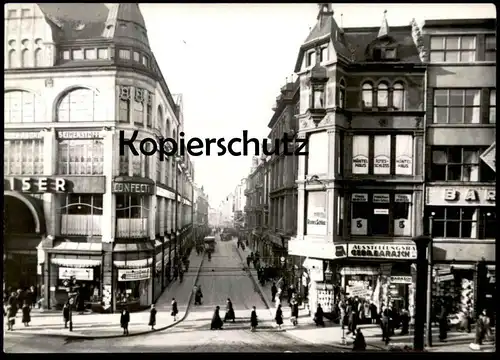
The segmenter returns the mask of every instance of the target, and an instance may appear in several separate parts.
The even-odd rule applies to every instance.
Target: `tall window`
[[[316,52],[313,50],[309,52],[308,51],[306,58],[306,67],[309,67],[314,65],[316,60],[315,61],[316,56]]]
[[[139,156],[132,156],[132,176],[144,177],[148,177],[147,170],[147,161],[148,157],[141,153],[140,151]],[[137,141],[135,146],[138,148],[140,143],[141,142]]]
[[[496,122],[496,89],[492,89],[490,90],[489,105],[489,123],[491,124],[495,124]]]
[[[326,131],[318,132],[309,134],[308,149],[309,154],[307,161],[307,172],[309,175],[320,174],[324,174],[328,173],[328,135]],[[282,162],[284,158],[280,158],[280,162]],[[280,177],[281,181],[283,181],[283,177]]]
[[[329,60],[329,57],[328,46],[325,46],[320,49],[320,62],[324,62]]]
[[[476,36],[431,36],[430,51],[430,62],[449,62],[453,63],[468,62],[475,62],[476,46]]]
[[[411,194],[367,193],[353,193],[351,196],[351,234],[363,236],[368,235],[391,236],[411,236],[411,215],[412,209]]]
[[[103,201],[103,195],[74,194],[62,195],[61,208],[60,207],[61,218],[61,235],[75,235],[80,236],[84,235],[91,236],[98,236],[102,234],[101,231],[102,227],[101,223],[102,219]]]
[[[342,78],[340,81],[339,88],[339,104],[338,106],[343,109],[345,109],[346,105],[346,87],[345,82]]]
[[[104,153],[103,140],[86,139],[88,140],[63,140],[59,141],[58,146],[59,169],[58,170],[59,174],[82,175],[103,175]]]
[[[307,199],[306,234],[309,235],[326,235],[327,233],[326,201],[326,191],[311,191],[306,194]]]
[[[147,97],[146,114],[147,126],[151,128],[153,126],[152,107],[153,96],[151,93],[144,91],[147,93]]]
[[[148,235],[149,197],[136,195],[118,194],[116,197],[116,213],[117,223],[116,236],[120,238],[136,238],[145,237]]]
[[[473,206],[465,207],[460,207],[454,206],[450,207],[438,206],[428,207],[428,211],[434,213],[433,222],[432,236],[436,238],[470,238],[475,239],[479,238],[478,227],[480,219],[480,213],[479,208]]]
[[[485,60],[488,61],[496,61],[496,36],[494,35],[487,35],[486,37],[485,56]]]
[[[488,182],[496,181],[495,172],[479,158],[486,148],[462,147],[433,147],[432,152],[432,161],[430,175],[430,181],[451,181],[474,182]]]
[[[373,86],[369,83],[364,83],[362,86],[362,107],[371,108],[373,105]]]
[[[42,175],[44,172],[43,156],[44,152],[43,145],[43,139],[32,139],[28,140],[4,140],[4,175]]]
[[[124,176],[129,176],[129,164],[130,152],[125,150],[124,155],[120,155],[119,162],[119,175]]]
[[[481,89],[434,89],[434,123],[443,124],[475,124],[481,122],[480,99]]]
[[[162,109],[160,105],[158,105],[156,117],[156,129],[157,127],[160,131],[161,136],[165,136],[164,130],[165,130],[163,115],[163,113]]]
[[[485,239],[496,239],[497,235],[497,228],[496,209],[493,207],[485,207],[480,209],[481,211],[481,218],[483,227],[482,236]]]
[[[21,53],[21,67],[29,67],[31,66],[30,52],[28,49],[24,49]]]
[[[35,50],[34,57],[34,66],[37,67],[43,66],[43,54],[42,49],[39,48]]]
[[[79,88],[69,92],[60,100],[57,111],[57,118],[58,122],[91,122],[95,120],[96,93],[89,89]]]
[[[130,87],[126,86],[120,86],[119,99],[119,114],[118,118],[119,122],[129,123],[130,121],[131,100],[130,91],[131,91]]]
[[[9,58],[9,67],[11,68],[15,68],[19,67],[19,63],[18,58],[16,51],[17,50],[11,49],[8,54]]]
[[[403,84],[398,82],[393,85],[393,109],[397,111],[400,111],[405,109],[405,93]]]
[[[141,124],[145,123],[144,122],[144,111],[145,93],[145,89],[135,88],[134,97],[133,113],[133,117],[134,123]]]
[[[386,83],[381,83],[378,85],[377,94],[377,106],[380,107],[388,107],[388,100],[389,96],[388,87]]]
[[[155,155],[156,161],[156,181],[161,183],[162,181],[162,175],[161,177],[162,172],[162,168],[163,162],[160,161],[160,157],[158,154],[156,157]]]
[[[399,175],[412,175],[413,163],[413,136],[404,134],[393,135],[388,134],[384,135],[353,135],[352,174]]]
[[[9,91],[4,93],[4,121],[7,123],[30,123],[38,121],[46,121],[45,119],[35,116],[36,112],[35,112],[37,101],[35,94],[26,91],[16,90],[14,91]]]
[[[337,234],[339,236],[343,236],[344,213],[344,197],[343,195],[339,195],[337,199],[338,203],[337,204],[337,222],[336,220]]]

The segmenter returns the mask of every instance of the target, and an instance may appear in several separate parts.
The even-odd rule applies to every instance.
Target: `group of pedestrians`
[[[9,331],[13,331],[17,314],[20,309],[22,313],[22,322],[26,328],[28,327],[31,321],[31,309],[36,306],[37,300],[36,287],[32,286],[28,289],[20,289],[14,290],[10,288],[6,291],[4,291],[3,304],[3,308],[4,318],[6,318],[7,328]]]
[[[235,314],[234,310],[233,305],[230,299],[228,297],[226,305],[226,312],[224,316],[224,320],[223,321],[220,315],[220,306],[216,306],[212,319],[210,327],[211,330],[223,330],[223,323],[231,321],[235,324]],[[255,306],[253,306],[252,311],[250,317],[250,325],[251,331],[255,331],[257,327],[258,323],[258,319]]]

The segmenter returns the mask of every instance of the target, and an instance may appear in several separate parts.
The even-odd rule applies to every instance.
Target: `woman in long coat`
[[[151,329],[154,330],[155,330],[154,327],[156,323],[156,317],[157,311],[154,304],[152,304],[151,307],[149,320],[149,324],[147,325],[151,326]]]
[[[124,335],[128,335],[129,333],[128,329],[128,325],[130,321],[130,314],[128,310],[127,309],[123,309],[121,313],[120,320],[121,327],[123,328],[123,333]]]
[[[316,312],[314,316],[314,321],[316,324],[316,326],[322,326],[324,327],[325,325],[323,317],[324,317],[324,313],[322,308],[320,304],[318,304]]]
[[[220,308],[219,306],[216,306],[212,320],[211,325],[211,330],[221,330],[223,325],[223,323],[221,319],[219,314]]]
[[[177,321],[178,308],[177,303],[175,299],[176,298],[173,298],[171,303],[172,307],[171,316],[173,316],[175,322],[176,321]]]
[[[30,313],[31,309],[27,302],[25,301],[22,308],[22,321],[24,325],[25,326],[29,326],[31,319]]]
[[[231,300],[228,297],[227,301],[226,312],[224,320],[224,322],[232,320],[234,324],[235,320],[235,314]]]
[[[275,318],[276,324],[277,324],[279,329],[281,330],[281,325],[283,325],[283,313],[281,308],[281,304],[279,304],[276,311]]]
[[[251,325],[251,330],[254,331],[255,331],[258,324],[258,320],[256,312],[256,307],[254,306],[253,305],[250,319]]]
[[[291,321],[294,326],[296,326],[298,323],[299,310],[298,303],[295,299],[292,299],[291,302]]]

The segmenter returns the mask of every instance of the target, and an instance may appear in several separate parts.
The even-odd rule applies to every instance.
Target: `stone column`
[[[156,212],[160,210],[158,208],[159,204],[156,195],[151,195],[150,197],[149,195],[150,201],[149,211],[148,226],[148,236],[150,240],[155,240],[156,236]]]
[[[116,220],[115,207],[116,201],[115,196],[112,191],[112,187],[114,178],[118,173],[119,157],[115,148],[116,140],[117,142],[115,131],[103,131],[104,162],[103,163],[103,172],[105,179],[107,192],[103,196],[103,211],[101,223],[102,229],[102,243],[110,243],[114,241]]]

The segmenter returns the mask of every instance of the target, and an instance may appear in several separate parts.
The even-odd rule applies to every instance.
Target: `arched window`
[[[344,79],[340,80],[339,89],[339,102],[338,106],[343,109],[345,108],[346,102],[346,87]]]
[[[31,123],[36,121],[35,114],[36,103],[37,101],[35,94],[26,91],[16,90],[14,91],[9,91],[4,94],[4,116],[5,122],[10,123]]]
[[[161,106],[158,106],[157,111],[156,122],[156,126],[160,131],[163,137],[164,136],[169,136],[163,133],[164,127],[163,112]]]
[[[381,83],[378,85],[377,94],[377,106],[380,107],[388,107],[388,87],[386,83]]]
[[[362,86],[362,103],[363,107],[371,108],[373,105],[373,88],[371,84],[369,83],[364,83]]]
[[[18,66],[18,61],[16,51],[12,49],[12,50],[9,51],[9,67],[12,68],[17,68]]]
[[[166,137],[170,137],[171,136],[170,121],[167,117],[166,122]]]
[[[34,67],[39,67],[43,66],[42,51],[43,50],[39,48],[35,50],[34,57]]]
[[[90,122],[94,121],[95,105],[96,95],[94,91],[84,88],[78,88],[67,93],[60,101],[57,110],[57,122]]]
[[[21,67],[30,67],[29,51],[28,49],[24,49],[22,52],[22,60]]]
[[[394,110],[400,111],[404,110],[405,106],[405,92],[403,84],[398,82],[394,84],[393,89],[393,106]]]

